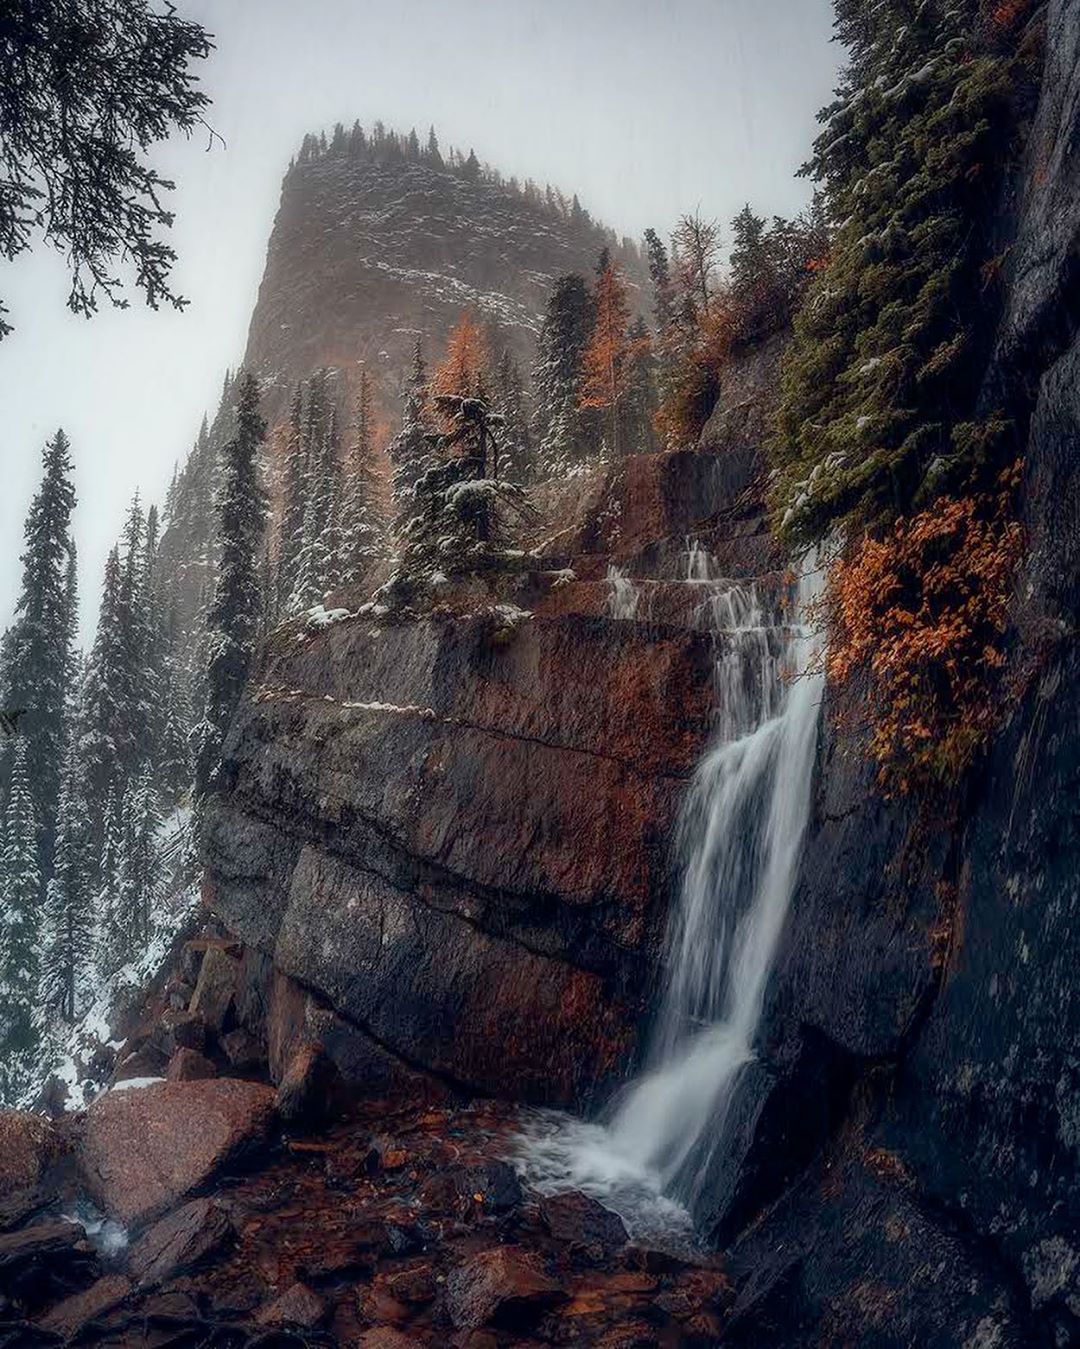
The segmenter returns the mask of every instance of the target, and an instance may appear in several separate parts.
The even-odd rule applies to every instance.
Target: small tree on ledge
[[[533,514],[523,487],[500,476],[501,454],[497,433],[503,426],[503,417],[493,412],[481,387],[476,394],[437,394],[431,401],[444,430],[428,437],[434,460],[413,487],[414,508],[407,525],[399,569],[382,593],[384,598],[405,603],[449,577],[482,570],[494,570],[506,557],[507,515],[529,520]]]

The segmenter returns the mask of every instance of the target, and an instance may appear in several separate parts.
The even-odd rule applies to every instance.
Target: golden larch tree
[[[481,392],[490,366],[490,356],[484,331],[472,312],[466,310],[448,336],[445,356],[434,372],[432,387],[433,395],[459,398],[475,396]]]
[[[629,336],[630,313],[625,284],[617,268],[609,263],[599,275],[594,296],[594,323],[591,337],[583,357],[579,404],[584,409],[596,409],[608,412],[612,454],[619,454],[619,415],[623,401],[632,383],[635,359],[641,349],[641,341]]]

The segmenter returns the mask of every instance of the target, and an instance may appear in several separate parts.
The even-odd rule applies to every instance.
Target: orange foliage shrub
[[[939,499],[930,509],[897,524],[884,539],[867,538],[831,569],[827,599],[831,632],[826,664],[830,679],[841,686],[858,670],[870,671],[874,721],[870,748],[881,769],[882,782],[903,792],[932,781],[956,780],[996,723],[995,683],[1004,661],[1003,643],[1013,579],[1022,548],[1022,528],[1013,516],[1019,464],[1003,473],[994,492]]]
[[[720,373],[731,361],[739,330],[739,309],[727,295],[714,294],[707,314],[698,314],[696,331],[690,335],[676,333],[668,342],[682,343],[683,349],[668,356],[675,368],[671,386],[653,418],[654,428],[662,444],[672,448],[685,446],[697,440],[717,401]],[[668,355],[661,344],[660,357]]]

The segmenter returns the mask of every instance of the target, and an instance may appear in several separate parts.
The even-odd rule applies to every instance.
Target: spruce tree
[[[393,532],[395,542],[400,546],[408,531],[408,525],[415,512],[414,487],[432,463],[431,445],[428,436],[428,375],[422,352],[421,339],[415,341],[412,369],[402,392],[402,425],[389,450],[393,473],[392,490],[394,511]]]
[[[0,1098],[11,1105],[33,1077],[36,1042],[36,1015],[39,956],[39,940],[42,912],[38,822],[35,815],[30,770],[29,739],[19,734],[12,753],[0,864]]]
[[[130,714],[132,699],[131,673],[123,619],[121,563],[117,546],[107,556],[96,635],[86,666],[79,731],[79,759],[82,782],[81,793],[91,817],[91,836],[97,841],[95,852],[100,859],[105,803],[109,795],[124,779],[124,766],[132,760],[135,745]],[[100,876],[96,860],[90,877],[95,890]]]
[[[304,521],[310,488],[303,391],[302,385],[297,384],[290,407],[283,478],[283,496],[277,558],[277,603],[279,612],[288,613],[296,583],[298,561],[303,545]]]
[[[587,436],[578,403],[584,353],[588,344],[592,325],[592,302],[583,278],[576,274],[557,279],[547,306],[538,340],[533,382],[536,406],[535,433],[541,470],[548,476],[554,476],[586,458],[593,446]]]
[[[197,788],[203,794],[215,780],[228,727],[248,677],[258,630],[260,604],[258,568],[266,511],[265,497],[259,481],[257,456],[267,430],[259,410],[259,383],[249,371],[240,382],[235,434],[224,449],[224,477],[219,504],[221,558],[215,594],[208,616],[209,646],[206,713],[198,764]]]
[[[523,485],[531,480],[533,472],[533,445],[522,372],[509,350],[505,348],[496,367],[494,406],[502,419],[500,461],[500,476],[509,481]]]
[[[375,466],[374,415],[370,377],[364,371],[360,378],[352,430],[352,439],[347,458],[347,475],[343,499],[343,580],[352,584],[363,580],[385,555],[385,525],[379,503],[379,481]]]
[[[52,876],[46,890],[37,1006],[44,1024],[55,1018],[69,1025],[82,1010],[92,983],[94,956],[93,925],[89,889],[91,843],[89,817],[81,790],[81,779],[73,746],[66,761],[60,800],[60,815]]]
[[[77,606],[71,521],[75,500],[69,442],[61,429],[44,448],[42,481],[29,507],[24,530],[25,548],[21,558],[23,572],[14,621],[4,640],[0,690],[5,708],[20,712],[19,729],[25,739],[24,752],[34,814],[39,830],[39,874],[48,877],[54,843],[64,748],[64,707],[73,656]]]

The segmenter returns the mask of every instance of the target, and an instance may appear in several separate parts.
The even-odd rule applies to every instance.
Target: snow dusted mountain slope
[[[572,219],[513,188],[413,159],[389,164],[331,153],[293,166],[284,179],[281,201],[268,248],[267,264],[250,328],[246,362],[284,389],[322,365],[336,366],[349,374],[362,362],[376,381],[385,413],[396,414],[396,394],[418,335],[423,338],[427,356],[438,357],[448,331],[464,309],[472,309],[526,366],[532,360],[536,328],[554,278],[573,271],[591,278],[601,248],[610,247],[638,296],[644,296],[645,271],[636,250],[618,246],[614,235],[583,214]]]

